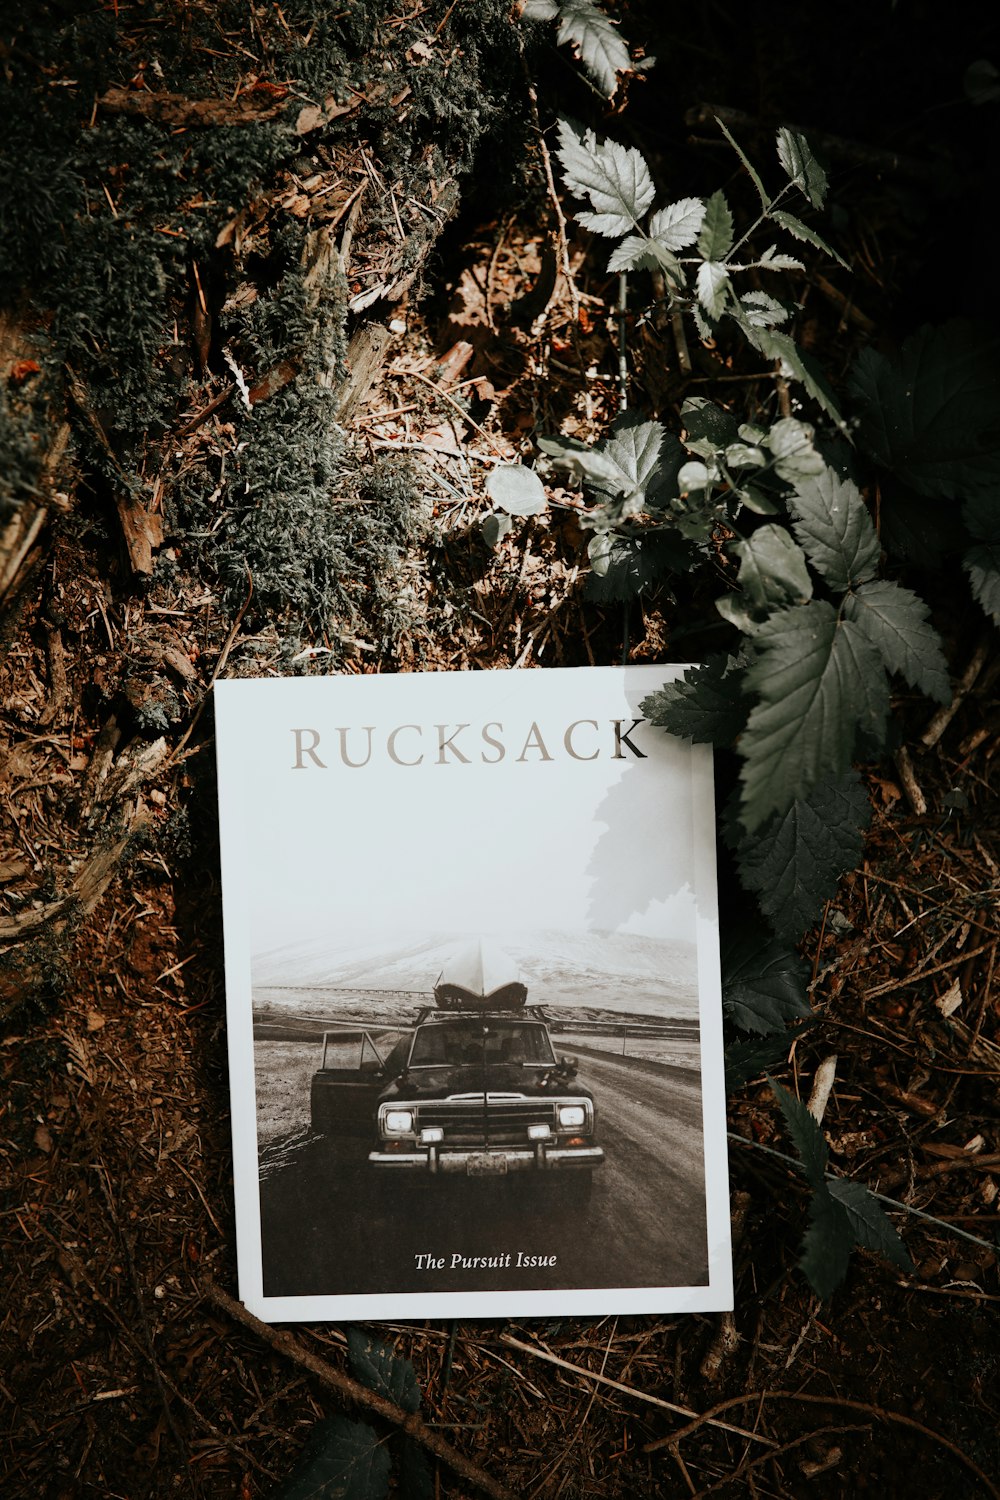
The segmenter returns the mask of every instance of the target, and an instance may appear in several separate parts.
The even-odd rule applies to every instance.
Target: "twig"
[[[278,1352],[293,1361],[328,1388],[400,1428],[448,1465],[457,1474],[494,1500],[518,1500],[514,1494],[466,1457],[428,1426],[418,1414],[406,1412],[394,1403],[374,1392],[311,1352],[287,1331],[264,1324],[212,1281],[205,1281],[202,1288],[207,1299]]]
[[[698,1491],[692,1495],[692,1500],[704,1500],[763,1464],[776,1459],[820,1436],[837,1435],[849,1432],[869,1431],[868,1425],[855,1425],[826,1426],[787,1442],[771,1452],[747,1458],[732,1472],[709,1486]]]
[[[648,1453],[659,1450],[691,1434],[708,1421],[722,1413],[750,1403],[780,1400],[840,1408],[861,1412],[877,1420],[906,1427],[945,1447],[981,1482],[993,1500],[1000,1500],[1000,1493],[989,1478],[969,1456],[948,1438],[910,1417],[867,1403],[839,1397],[778,1390],[760,1390],[746,1393],[718,1404],[711,1411],[679,1432],[643,1445],[642,1451]]]
[[[572,307],[574,328],[579,329],[580,300],[573,275],[570,261],[566,220],[556,188],[550,156],[539,119],[536,90],[522,48],[521,60],[526,80],[532,121],[538,140],[549,197],[556,217],[562,271],[569,293]]]
[[[941,708],[934,714],[921,738],[922,745],[926,748],[933,748],[939,741],[967,695],[971,690],[979,673],[989,656],[991,643],[989,634],[984,634],[980,640],[965,672],[955,688],[951,703]]]
[[[926,183],[935,175],[933,166],[918,159],[825,132],[795,125],[785,121],[788,128],[807,137],[811,145],[827,158],[870,167],[875,170]],[[758,131],[767,128],[759,118],[732,107],[710,104],[701,104],[687,111],[684,122],[690,126],[712,123],[716,118],[731,126]]]
[[[921,970],[903,979],[889,981],[865,992],[866,1001],[898,989],[905,987],[954,968],[955,966],[979,955],[995,946],[996,940],[994,939],[968,952],[959,953],[950,959],[929,969]]]
[[[412,378],[420,381],[427,386],[439,397],[453,407],[462,420],[474,428],[490,445],[503,461],[507,461],[507,456],[494,438],[478,423],[470,415],[451,395],[435,382],[416,370],[392,369],[390,373]]]
[[[165,766],[165,771],[173,768],[180,760],[184,749],[190,740],[207,703],[213,686],[224,668],[236,636],[253,596],[253,579],[248,566],[248,592],[228,634],[202,698],[196,708],[188,727]]]
[[[627,321],[627,298],[628,284],[626,272],[620,272],[618,282],[617,317],[618,349],[617,354],[618,363],[619,413],[624,413],[628,407]]]
[[[589,1380],[612,1388],[631,1398],[642,1401],[680,1416],[690,1417],[697,1416],[690,1409],[651,1395],[581,1366],[562,1359],[548,1351],[521,1341],[508,1334],[502,1334],[501,1343]],[[749,1430],[712,1420],[711,1424],[748,1440],[774,1446],[773,1441]],[[697,1425],[708,1419],[698,1418]]]
[[[916,777],[911,758],[907,746],[901,744],[894,758],[896,767],[910,806],[917,817],[923,817],[927,812],[927,803]]]

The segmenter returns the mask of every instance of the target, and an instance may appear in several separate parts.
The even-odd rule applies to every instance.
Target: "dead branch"
[[[518,1500],[514,1493],[494,1479],[431,1429],[417,1413],[409,1413],[315,1355],[290,1333],[263,1323],[213,1282],[207,1280],[202,1287],[208,1300],[277,1351],[306,1370],[326,1387],[398,1427],[444,1462],[457,1474],[494,1500]]]
[[[270,94],[233,100],[221,99],[191,99],[179,94],[167,92],[132,91],[114,86],[96,101],[98,109],[105,114],[124,115],[178,127],[225,126],[253,124],[274,119],[287,107],[287,98],[284,94],[277,100]]]
[[[760,1390],[746,1393],[718,1404],[702,1417],[669,1436],[651,1441],[643,1446],[644,1453],[650,1453],[671,1445],[692,1434],[708,1421],[713,1420],[723,1413],[751,1403],[763,1404],[768,1401],[785,1401],[833,1407],[861,1412],[878,1421],[905,1427],[946,1448],[976,1477],[993,1500],[1000,1500],[1000,1493],[982,1469],[950,1439],[911,1417],[867,1403],[841,1397],[777,1390]]]

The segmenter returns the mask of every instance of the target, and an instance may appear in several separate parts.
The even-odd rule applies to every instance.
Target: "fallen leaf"
[[[936,998],[935,1005],[944,1018],[950,1017],[962,1004],[963,996],[959,979],[955,979],[943,995]]]

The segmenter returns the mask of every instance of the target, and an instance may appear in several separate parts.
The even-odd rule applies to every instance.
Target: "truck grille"
[[[482,1097],[429,1102],[418,1107],[416,1129],[441,1128],[444,1133],[443,1147],[483,1147],[486,1143]],[[490,1145],[522,1145],[526,1143],[528,1125],[547,1124],[554,1131],[556,1127],[555,1101],[501,1098],[487,1095],[488,1136]]]

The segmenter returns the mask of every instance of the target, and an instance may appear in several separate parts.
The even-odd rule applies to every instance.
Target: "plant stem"
[[[617,310],[619,413],[625,412],[628,408],[627,328],[627,274],[621,271],[619,278]]]

